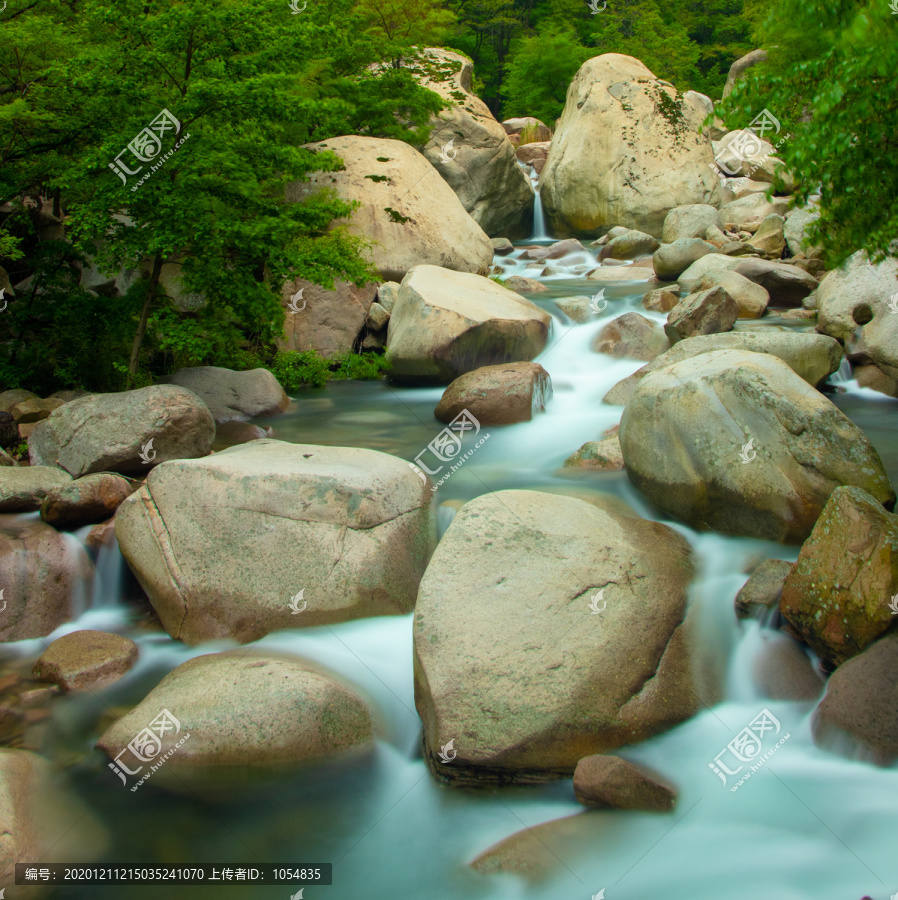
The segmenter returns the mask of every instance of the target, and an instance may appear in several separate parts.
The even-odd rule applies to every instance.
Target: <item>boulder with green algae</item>
[[[886,511],[874,497],[857,487],[839,487],[832,494],[790,573],[785,579],[779,609],[793,627],[821,657],[837,666],[858,654],[898,621],[895,611],[898,607],[898,516]]]

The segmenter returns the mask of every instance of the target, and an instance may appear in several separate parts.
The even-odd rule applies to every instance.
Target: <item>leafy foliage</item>
[[[292,393],[305,386],[323,387],[328,380],[378,380],[390,372],[390,364],[385,356],[373,353],[351,353],[327,361],[314,351],[286,351],[276,354],[271,370],[285,390]]]
[[[757,33],[764,47],[771,47],[769,61],[750,69],[721,109],[730,127],[744,127],[763,107],[768,109],[782,122],[781,134],[789,134],[778,153],[801,178],[796,194],[797,205],[804,205],[819,190],[821,218],[808,237],[823,248],[830,266],[841,262],[857,249],[866,249],[871,256],[881,259],[898,236],[898,168],[893,164],[898,143],[898,47],[893,36],[895,27],[888,4],[851,0],[833,5],[814,0],[784,0],[772,8]]]

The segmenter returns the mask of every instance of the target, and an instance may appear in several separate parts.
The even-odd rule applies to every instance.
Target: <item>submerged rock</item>
[[[447,388],[435,410],[437,420],[448,423],[466,409],[483,425],[492,424],[498,425],[530,421],[535,413],[543,412],[552,393],[551,381],[548,372],[540,365],[530,361],[478,368],[455,379]]]
[[[431,492],[405,461],[376,451],[258,440],[224,450],[204,460],[176,460],[153,469],[144,487],[124,501],[116,516],[116,533],[122,551],[170,635],[187,643],[229,637],[246,643],[277,629],[320,625],[368,616],[410,612],[432,545]]]
[[[632,394],[621,418],[620,436],[627,472],[632,483],[655,505],[693,527],[781,541],[800,542],[807,538],[832,492],[841,485],[859,486],[872,494],[878,502],[892,507],[896,497],[880,460],[866,436],[832,404],[773,355],[735,350],[721,350],[693,357],[649,373]]]
[[[551,317],[534,304],[489,279],[455,272],[435,266],[417,266],[404,279],[390,319],[387,344],[387,354],[392,363],[392,375],[398,382],[416,384],[446,384],[463,374],[484,366],[530,360],[542,350],[547,340]]]
[[[531,491],[508,490],[481,496],[463,505],[438,546],[420,587],[414,625],[416,704],[424,725],[425,756],[432,770],[442,778],[467,783],[543,780],[571,773],[585,754],[601,752],[643,739],[691,716],[699,706],[690,662],[694,654],[683,622],[686,611],[686,590],[693,573],[689,543],[669,527],[618,512],[619,505]],[[440,753],[453,759],[442,764]]]
[[[676,800],[676,792],[639,767],[619,757],[607,755],[592,755],[579,760],[574,774],[573,787],[575,795],[582,804],[593,807],[666,812],[673,810]]]

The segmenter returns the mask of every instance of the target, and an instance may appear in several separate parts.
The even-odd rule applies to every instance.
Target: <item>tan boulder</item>
[[[782,262],[757,259],[742,260],[734,271],[764,288],[769,294],[771,307],[801,307],[805,298],[818,287],[818,280],[799,267]]]
[[[769,291],[735,271],[719,269],[711,271],[699,279],[693,287],[696,292],[706,291],[718,287],[722,288],[736,303],[738,310],[738,319],[753,319],[763,317],[770,299]]]
[[[64,405],[65,401],[58,398],[51,398],[43,399],[29,398],[13,406],[11,412],[15,421],[21,425],[37,422],[48,417],[52,411]]]
[[[547,340],[551,317],[530,301],[486,278],[452,271],[435,266],[416,266],[404,279],[390,319],[387,342],[387,354],[392,363],[392,375],[398,382],[428,384],[449,383],[460,375],[483,366],[531,360],[543,349]]]
[[[416,704],[424,725],[425,759],[438,777],[464,783],[544,780],[572,773],[581,758],[643,739],[691,716],[698,707],[698,688],[690,665],[695,655],[684,621],[687,589],[693,573],[689,543],[669,527],[619,512],[619,503],[593,502],[535,491],[507,490],[479,496],[463,506],[442,538],[420,586],[414,625]]]
[[[591,807],[668,812],[675,807],[677,792],[638,766],[619,757],[597,754],[582,759],[578,762],[573,779],[574,794],[583,805]]]
[[[96,473],[67,483],[48,492],[40,506],[42,520],[56,528],[74,528],[103,521],[113,515],[122,501],[139,487],[139,483],[134,483],[121,476],[110,473]]]
[[[723,224],[718,207],[707,204],[692,204],[674,208],[670,210],[664,220],[662,234],[662,240],[664,244],[670,244],[680,239],[697,238],[705,238],[707,230],[712,227],[720,228]]]
[[[541,365],[531,362],[519,362],[479,368],[456,379],[448,386],[435,410],[435,416],[439,421],[447,423],[452,421],[465,409],[483,425],[494,424],[509,424],[531,420],[534,413],[543,412],[552,394],[551,380],[548,373]]]
[[[341,136],[311,145],[310,150],[331,151],[344,162],[342,171],[313,173],[308,182],[294,182],[287,186],[287,201],[300,201],[326,187],[334,188],[342,199],[359,203],[359,207],[346,219],[335,220],[330,227],[345,226],[348,232],[371,241],[370,258],[384,280],[400,281],[413,266],[429,264],[463,272],[485,272],[492,261],[493,252],[489,237],[467,212],[458,196],[425,157],[407,144],[397,140],[359,136]]]
[[[618,435],[616,432],[598,441],[588,442],[584,444],[573,454],[564,461],[564,468],[570,468],[593,469],[605,471],[618,471],[624,469],[624,463]]]
[[[879,502],[859,487],[839,487],[834,490],[808,538],[803,545],[797,561],[784,582],[780,604],[781,614],[820,657],[837,666],[859,653],[897,622],[898,594],[898,517],[886,511]]]
[[[628,312],[606,324],[592,341],[591,348],[595,352],[618,358],[627,358],[641,360],[652,360],[670,348],[670,342],[659,324],[635,312]]]
[[[719,196],[718,180],[711,169],[713,157],[709,136],[699,133],[707,110],[695,96],[679,95],[673,86],[656,78],[647,67],[632,57],[611,53],[585,61],[570,84],[564,110],[540,181],[542,202],[549,222],[559,234],[598,235],[612,225],[624,225],[660,238],[665,217],[672,208],[689,204],[717,204]]]
[[[678,293],[668,288],[656,289],[645,294],[642,299],[642,304],[645,309],[657,312],[668,312],[672,309],[679,303],[680,297]]]
[[[896,497],[879,457],[866,436],[825,397],[815,391],[783,362],[770,354],[721,349],[651,371],[640,383],[629,399],[621,420],[620,437],[627,472],[631,482],[656,506],[693,527],[787,542],[799,542],[808,537],[832,492],[841,485],[859,486],[874,495],[877,502],[892,506]]]
[[[684,339],[701,335],[724,333],[731,330],[737,319],[739,310],[737,305],[724,288],[718,286],[710,289],[690,294],[682,298],[677,305],[669,312],[664,331],[672,344]]]
[[[494,117],[487,106],[473,91],[473,62],[459,52],[442,48],[426,48],[408,62],[418,82],[439,95],[448,106],[432,117],[430,137],[421,152],[457,195],[464,208],[488,235],[526,235],[531,230],[534,196],[530,180],[517,162],[515,151],[503,127]]]
[[[404,460],[371,450],[286,443],[268,439],[235,446],[201,460],[175,460],[153,469],[144,487],[129,497],[116,514],[116,533],[123,554],[147,594],[168,633],[188,644],[227,636],[246,643],[278,629],[321,625],[369,616],[410,612],[433,542],[429,489]]]
[[[138,657],[138,646],[131,640],[121,635],[91,630],[82,630],[69,633],[51,643],[33,666],[33,673],[36,678],[54,683],[66,691],[104,686],[117,680],[133,666]]]
[[[30,466],[5,466],[0,469],[0,513],[14,513],[38,510],[44,500],[52,491],[72,483],[72,478],[67,472],[54,466],[34,465]]]

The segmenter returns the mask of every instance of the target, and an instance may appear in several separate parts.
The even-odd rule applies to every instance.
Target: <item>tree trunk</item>
[[[157,253],[154,259],[152,272],[138,326],[132,345],[130,357],[126,389],[130,388],[133,377],[137,374],[139,367],[139,360],[141,347],[146,331],[150,310],[158,287],[162,264],[161,256]]]

